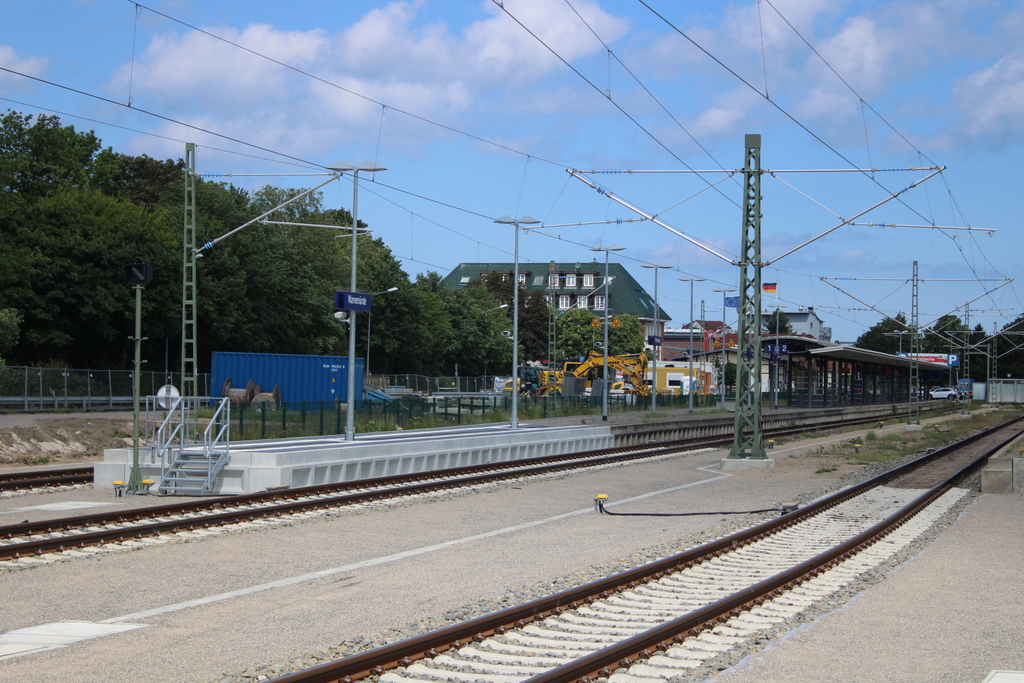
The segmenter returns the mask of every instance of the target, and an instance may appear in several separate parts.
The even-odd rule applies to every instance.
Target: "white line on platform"
[[[99,623],[119,623],[144,619],[150,617],[208,604],[313,580],[337,574],[398,561],[430,553],[451,547],[511,533],[563,520],[580,515],[593,513],[593,507],[588,507],[559,515],[518,525],[508,527],[372,559],[266,583],[215,595],[138,612],[105,620]],[[718,473],[714,477],[633,497],[612,503],[607,503],[606,508],[713,482],[732,475]]]

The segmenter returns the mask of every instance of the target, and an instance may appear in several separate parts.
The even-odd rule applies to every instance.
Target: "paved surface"
[[[723,450],[540,481],[377,512],[322,518],[252,533],[238,533],[0,574],[0,632],[23,631],[22,639],[71,639],[71,644],[4,659],[0,636],[0,681],[48,682],[59,676],[82,683],[132,681],[213,683],[225,674],[280,661],[367,634],[379,633],[541,582],[546,582],[717,526],[720,517],[608,517],[591,513],[594,494],[607,493],[619,511],[653,512],[722,509],[723,504],[764,508],[822,486],[825,479],[844,473],[817,474],[814,466],[788,469],[782,458],[813,459],[813,453],[782,448],[772,453],[781,466],[770,472],[722,473],[717,466]],[[924,552],[844,608],[796,631],[779,644],[718,677],[719,683],[824,681],[981,682],[990,671],[1024,669],[1024,496],[986,494],[967,510],[959,521]],[[82,502],[124,504],[125,500],[67,491],[12,500],[7,510],[41,504]],[[58,632],[39,632],[40,625],[81,621]],[[95,626],[97,637],[74,642],[77,633]],[[953,582],[969,576],[966,589]]]

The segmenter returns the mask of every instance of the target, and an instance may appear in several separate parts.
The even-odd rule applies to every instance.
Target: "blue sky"
[[[602,173],[585,177],[668,227],[660,226],[568,174],[566,170],[729,171],[743,168],[745,133],[762,135],[762,191],[764,282],[778,282],[779,303],[791,310],[812,305],[839,341],[851,341],[883,317],[911,310],[913,262],[919,262],[920,323],[952,311],[990,330],[1023,312],[1016,277],[1021,264],[1020,210],[1012,210],[1024,124],[1024,3],[989,0],[886,1],[794,0],[689,3],[676,0],[531,0],[310,2],[150,0],[3,0],[0,11],[0,108],[29,113],[58,113],[64,123],[91,130],[118,152],[180,159],[187,141],[198,144],[197,170],[211,179],[228,172],[236,186],[310,187],[318,177],[253,174],[315,173],[339,160],[373,161],[389,170],[360,181],[359,215],[402,261],[410,276],[432,270],[445,274],[461,262],[512,261],[513,230],[493,222],[497,217],[531,215],[548,227],[522,235],[519,256],[525,262],[604,260],[594,244],[626,246],[615,255],[652,294],[654,272],[641,263],[669,265],[659,276],[659,299],[678,325],[689,319],[689,284],[677,279],[696,276],[694,317],[705,299],[708,319],[721,319],[722,294],[711,289],[737,286],[743,207],[742,176],[725,173]],[[856,220],[778,259],[931,172],[890,170],[945,166],[945,171]],[[325,204],[351,207],[353,187],[348,180],[325,188]]]

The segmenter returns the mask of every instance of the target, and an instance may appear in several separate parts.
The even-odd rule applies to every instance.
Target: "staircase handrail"
[[[225,397],[220,399],[220,404],[204,431],[204,450],[208,465],[208,478],[207,485],[204,490],[212,488],[216,474],[226,465],[230,458],[230,399]],[[224,451],[214,461],[213,452],[223,437]],[[223,423],[219,425],[217,432],[211,440],[210,434],[212,429],[219,424],[218,420],[223,412]]]

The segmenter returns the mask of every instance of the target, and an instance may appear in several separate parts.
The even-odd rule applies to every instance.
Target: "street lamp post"
[[[642,267],[655,270],[655,293],[654,298],[655,318],[654,335],[658,338],[658,342],[655,346],[652,364],[651,405],[651,409],[652,413],[656,411],[657,383],[657,361],[661,353],[660,324],[660,310],[658,298],[658,273],[659,269],[666,269],[671,267],[666,265],[646,264],[642,264]]]
[[[512,281],[513,287],[513,348],[512,371],[512,406],[510,422],[510,429],[518,429],[518,394],[519,390],[518,363],[519,287],[518,273],[519,265],[519,225],[539,225],[539,221],[525,214],[517,220],[506,214],[493,222],[500,224],[512,225],[514,229],[514,264]]]
[[[690,297],[689,310],[688,351],[689,371],[688,378],[688,414],[693,412],[693,392],[694,388],[693,369],[693,332],[692,328],[693,322],[693,292],[694,282],[699,281],[705,281],[705,278],[695,277],[691,278],[677,278],[681,281],[686,281],[690,283]]]
[[[370,373],[369,358],[370,360],[370,338],[372,319],[372,308],[368,313],[367,338],[366,351],[364,369],[364,375],[368,376]],[[374,294],[373,297],[392,292],[397,291],[398,287],[392,287],[388,289]]]
[[[720,395],[720,409],[725,409],[726,362],[726,324],[725,320],[727,315],[726,296],[727,293],[737,291],[736,289],[724,288],[718,288],[711,291],[722,292],[723,296],[723,316],[721,332],[722,359],[721,370]]]
[[[357,167],[345,162],[339,162],[327,169],[340,173],[353,172],[352,234],[350,280],[350,291],[354,293],[357,289],[357,272],[358,214],[358,186],[359,172],[379,172],[387,169],[370,162],[364,162]],[[356,351],[355,346],[356,324],[354,313],[349,321],[348,375],[347,382],[346,429],[345,434],[348,441],[354,440],[355,386],[355,359]]]
[[[607,247],[600,245],[588,248],[592,251],[603,251],[606,256],[605,280],[604,284],[605,292],[604,301],[603,360],[602,421],[608,421],[608,397],[610,386],[608,378],[608,365],[609,345],[608,338],[609,268],[609,251],[624,251],[625,247],[614,245]]]

